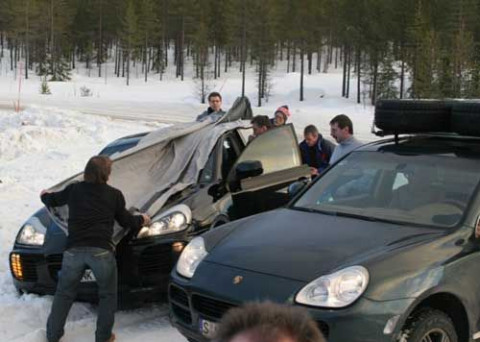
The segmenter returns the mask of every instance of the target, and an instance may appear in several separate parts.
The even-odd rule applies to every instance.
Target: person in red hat
[[[274,114],[273,125],[277,127],[280,126],[285,125],[288,119],[291,115],[291,114],[287,105],[283,105],[278,108],[277,109]]]

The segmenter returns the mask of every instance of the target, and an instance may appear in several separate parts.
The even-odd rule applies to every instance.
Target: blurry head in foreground
[[[277,304],[269,302],[262,303],[250,303],[238,308],[234,308],[227,312],[221,321],[218,333],[215,342],[324,342],[326,341],[317,326],[315,322],[309,315],[307,311],[301,308],[292,306]]]

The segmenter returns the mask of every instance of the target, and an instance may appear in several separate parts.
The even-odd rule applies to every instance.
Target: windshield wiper
[[[309,207],[294,207],[296,206],[290,208],[297,210],[309,212],[323,214],[331,216],[343,217],[354,218],[372,222],[382,222],[394,224],[399,225],[409,225],[409,224],[401,221],[397,221],[389,219],[375,217],[371,216],[367,216],[353,213],[340,212],[336,211],[332,211],[317,209]]]

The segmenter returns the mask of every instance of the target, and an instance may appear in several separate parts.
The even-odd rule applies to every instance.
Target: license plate
[[[218,329],[219,325],[218,323],[210,321],[200,318],[199,321],[199,329],[203,336],[207,337],[208,338],[214,338]]]
[[[86,269],[81,279],[81,282],[95,282],[96,280],[96,279],[93,273],[90,269]]]

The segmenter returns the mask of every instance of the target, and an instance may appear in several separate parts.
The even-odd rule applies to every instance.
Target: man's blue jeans
[[[64,335],[64,326],[70,309],[76,296],[79,284],[86,268],[90,268],[95,276],[99,292],[99,300],[96,333],[96,342],[105,342],[111,337],[112,329],[114,322],[114,316],[117,305],[117,269],[115,256],[113,252],[108,250],[94,247],[75,247],[65,251],[63,257],[62,268],[59,275],[59,279],[50,314],[47,323],[47,338],[49,342],[57,342]]]

